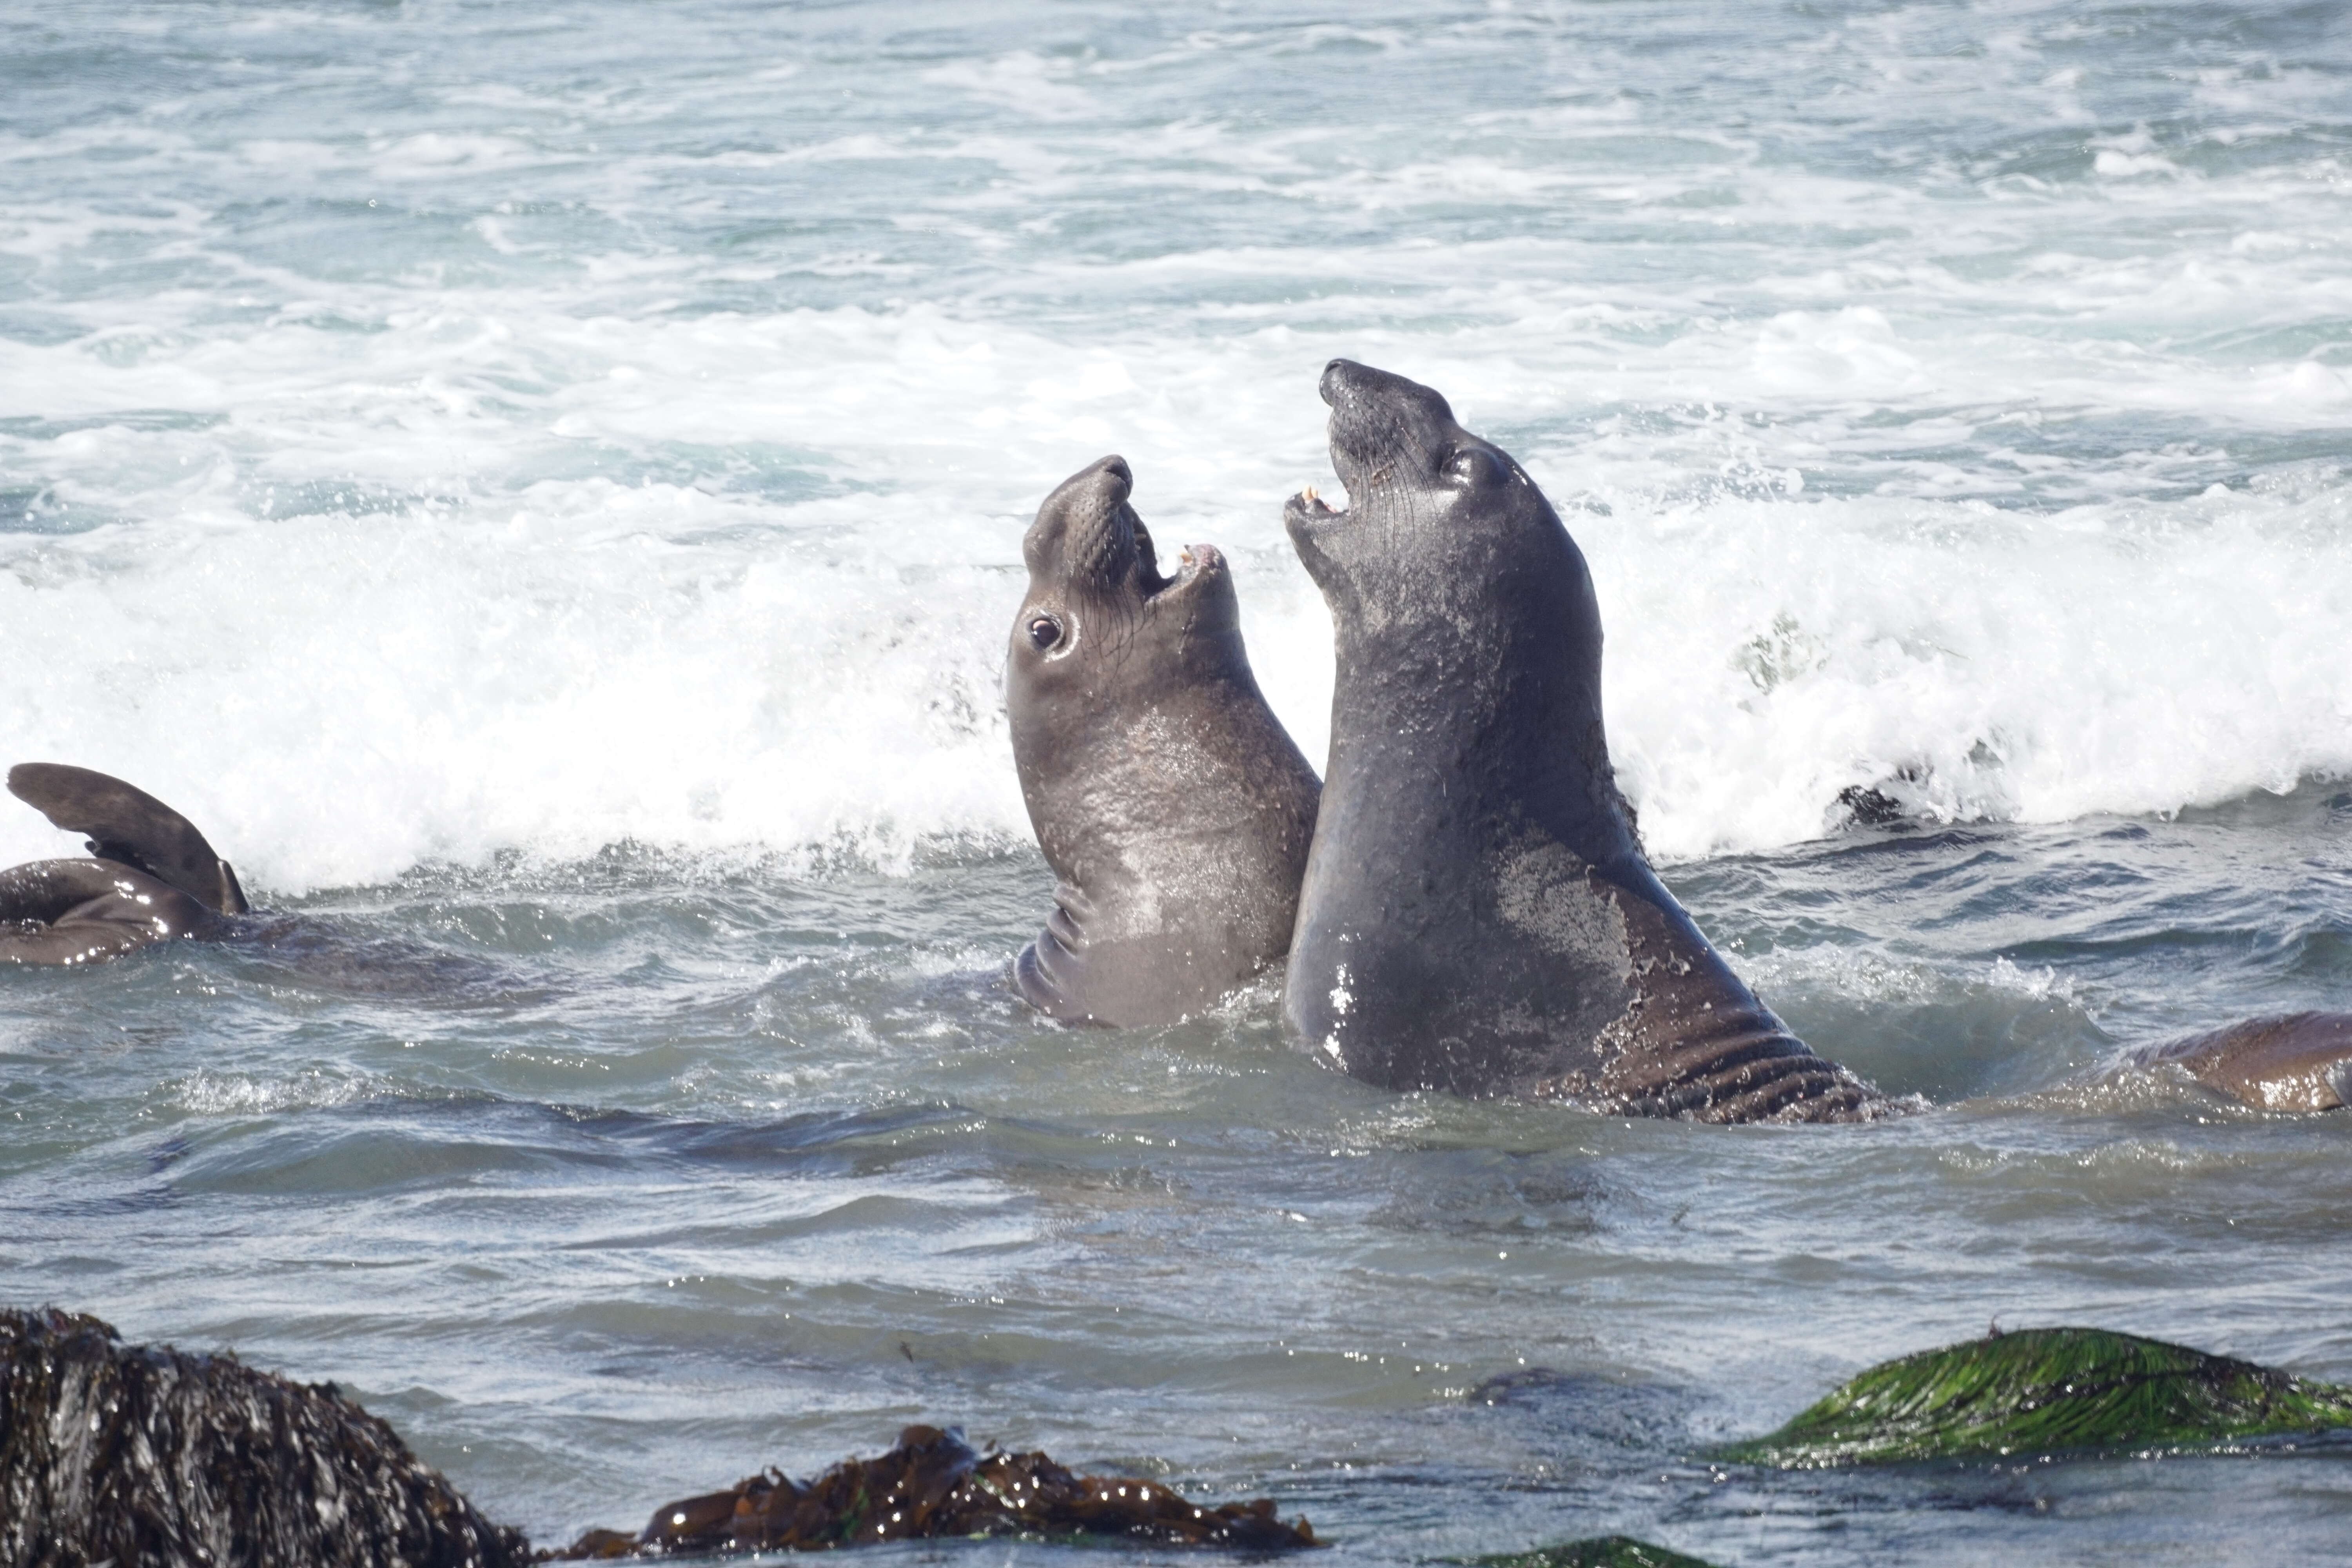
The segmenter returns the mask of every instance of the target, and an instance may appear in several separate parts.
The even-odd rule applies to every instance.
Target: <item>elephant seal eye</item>
[[[1465,446],[1454,449],[1449,456],[1444,466],[1446,470],[1457,482],[1473,485],[1495,482],[1502,477],[1500,464],[1484,448]]]
[[[1031,619],[1026,626],[1027,634],[1034,647],[1041,652],[1052,648],[1063,639],[1063,628],[1058,620],[1052,616],[1041,615]]]

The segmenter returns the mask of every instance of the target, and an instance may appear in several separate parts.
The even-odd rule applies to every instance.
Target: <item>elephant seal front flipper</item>
[[[1388,1089],[1569,1098],[1611,1110],[1720,1121],[1863,1120],[1887,1112],[1885,1098],[1799,1042],[1724,963],[1647,864],[1613,779],[1601,714],[1601,616],[1585,561],[1543,495],[1509,455],[1458,426],[1442,395],[1407,379],[1342,360],[1325,369],[1332,459],[1351,504],[1339,511],[1305,492],[1285,507],[1286,528],[1333,614],[1338,664],[1326,781],[1286,977],[1284,1012],[1294,1032],[1328,1063]]]
[[[32,763],[13,766],[7,776],[8,790],[40,811],[59,828],[89,836],[91,855],[131,867],[183,891],[213,910],[230,915],[247,913],[249,907],[234,871],[188,820],[154,797],[121,780],[91,770],[64,764]]]
[[[1071,477],[1046,498],[1023,543],[1031,580],[1012,631],[1005,688],[1013,745],[1025,803],[1041,848],[1058,879],[1054,913],[1013,968],[1015,986],[1038,1010],[1066,1021],[1135,1026],[1168,1023],[1204,1009],[1279,963],[1287,947],[1314,820],[1318,781],[1259,692],[1244,648],[1233,575],[1219,551],[1194,545],[1175,578],[1160,577],[1149,532],[1128,501],[1133,477],[1125,460],[1109,456]]]

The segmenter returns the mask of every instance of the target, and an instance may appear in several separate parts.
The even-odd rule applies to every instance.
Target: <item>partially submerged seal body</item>
[[[2128,1064],[2144,1069],[2177,1068],[2210,1089],[2264,1110],[2315,1112],[2342,1109],[2352,1102],[2352,1014],[2305,1012],[2260,1017],[2132,1053]]]
[[[38,861],[0,871],[0,964],[67,965],[102,961],[158,941],[212,931],[222,917],[247,913],[248,906],[233,868],[187,820],[157,799],[118,779],[79,767],[37,763],[16,765],[7,775],[8,789],[64,829],[88,834],[90,858]]]
[[[1031,1004],[1055,1018],[1120,1026],[1166,1023],[1204,1008],[1280,962],[1287,947],[1319,792],[1314,773],[1265,701],[1245,657],[1232,574],[1219,551],[1195,544],[1174,579],[1160,576],[1148,531],[1129,502],[1133,476],[1122,458],[1108,456],[1070,478],[1047,497],[1023,543],[1032,580],[1012,629],[1006,690],[1015,762],[1037,841],[1058,879],[1055,912],[1014,965],[1015,984]]]
[[[1390,1089],[1568,1098],[1616,1111],[1724,1121],[1860,1120],[1884,1111],[1884,1097],[1797,1040],[1726,964],[1653,872],[1613,780],[1601,711],[1601,617],[1584,559],[1539,489],[1509,455],[1461,427],[1436,391],[1343,359],[1323,373],[1333,463],[1351,504],[1342,512],[1306,491],[1285,507],[1289,536],[1330,606],[1338,649],[1330,754],[1286,972],[1284,1004],[1287,1023],[1328,1063]]]

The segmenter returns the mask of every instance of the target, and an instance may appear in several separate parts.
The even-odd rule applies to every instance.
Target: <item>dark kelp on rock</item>
[[[370,1568],[396,1562],[411,1568],[503,1568],[530,1561],[521,1534],[488,1522],[439,1475],[418,1461],[391,1427],[326,1385],[303,1385],[245,1366],[234,1357],[125,1344],[98,1318],[50,1310],[0,1310],[0,1566],[205,1563],[218,1568]]]
[[[1610,1535],[1515,1552],[1485,1555],[1468,1560],[1473,1568],[1714,1568],[1706,1561],[1625,1535]]]
[[[1034,1537],[1118,1536],[1167,1544],[1273,1550],[1318,1545],[1304,1518],[1293,1524],[1276,1519],[1271,1500],[1210,1507],[1195,1504],[1161,1484],[1130,1479],[1079,1477],[1039,1452],[977,1454],[958,1431],[918,1425],[904,1429],[895,1448],[873,1459],[843,1461],[803,1487],[772,1468],[723,1490],[665,1504],[637,1536],[607,1530],[590,1531],[557,1558],[578,1560],[781,1549],[814,1550],[922,1538],[1018,1535]]]
[[[1882,1363],[1858,1374],[1771,1435],[1717,1450],[1720,1459],[1791,1468],[2198,1446],[2352,1426],[2352,1387],[2313,1383],[2256,1364],[2128,1334],[2090,1328],[2053,1328],[2007,1332]]]

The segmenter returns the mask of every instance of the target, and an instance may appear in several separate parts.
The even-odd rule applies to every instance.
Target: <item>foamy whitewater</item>
[[[774,1462],[811,1470],[920,1417],[1224,1494],[1270,1489],[1353,1556],[1398,1563],[1626,1530],[1727,1563],[2279,1563],[2352,1546],[2351,1449],[1802,1480],[1707,1468],[1706,1442],[1766,1428],[1868,1361],[2015,1322],[2096,1321],[2352,1381],[2347,1120],[2267,1120],[2147,1077],[2082,1087],[2128,1047],[2265,1011],[2352,1003],[2352,15],[2296,4],[1214,5],[412,4],[0,7],[0,754],[116,772],[184,810],[285,920],[256,943],[152,952],[92,973],[0,975],[0,1301],[51,1301],[355,1390],[479,1500],[548,1544]],[[1330,626],[1281,532],[1282,498],[1330,479],[1316,374],[1340,353],[1430,382],[1543,484],[1590,559],[1604,614],[1612,751],[1653,855],[1731,958],[1818,1048],[1946,1108],[1888,1128],[1738,1132],[1381,1094],[1319,1071],[1282,1039],[1270,989],[1175,1030],[1081,1035],[1039,1026],[998,983],[1048,904],[1012,766],[999,679],[1027,521],[1054,482],[1118,450],[1161,549],[1213,541],[1234,559],[1259,680],[1310,759],[1327,744]],[[5,800],[0,865],[79,847]]]

